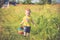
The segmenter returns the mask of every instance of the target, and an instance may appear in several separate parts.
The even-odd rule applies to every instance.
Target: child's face
[[[26,10],[26,13],[24,13],[28,16],[30,16],[30,11]]]

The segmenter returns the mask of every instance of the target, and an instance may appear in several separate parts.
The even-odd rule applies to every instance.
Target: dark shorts
[[[24,32],[29,33],[30,33],[30,31],[31,27],[25,26],[24,27]]]

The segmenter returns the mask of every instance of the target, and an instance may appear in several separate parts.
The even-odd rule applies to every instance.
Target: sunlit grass
[[[20,23],[22,21],[22,19],[25,16],[25,10],[26,8],[30,8],[31,9],[31,15],[35,23],[38,25],[35,27],[33,25],[31,25],[32,28],[31,28],[31,40],[35,39],[34,40],[51,40],[54,39],[55,40],[54,38],[55,38],[56,35],[58,31],[57,26],[56,25],[58,25],[59,22],[60,22],[58,18],[58,14],[57,14],[58,12],[57,12],[57,7],[53,6],[53,5],[48,5],[47,3],[46,5],[18,5],[18,6],[11,6],[9,8],[1,9],[0,11],[1,11],[0,14],[1,15],[0,18],[3,18],[0,20],[1,21],[0,24],[2,27],[4,27],[4,29],[5,30],[4,33],[2,34],[3,36],[7,35],[6,37],[2,37],[3,38],[3,40],[5,40],[5,38],[7,38],[8,40],[25,40],[23,39],[24,37],[20,35],[17,33],[17,28],[20,27]],[[36,28],[37,27],[37,28]],[[7,37],[8,37],[8,38]]]

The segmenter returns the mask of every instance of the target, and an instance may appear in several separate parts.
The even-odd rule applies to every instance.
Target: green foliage
[[[0,31],[1,29],[0,34],[0,39],[3,40],[25,40],[25,39],[21,34],[20,36],[17,32],[17,28],[20,27],[20,22],[21,22],[24,15],[24,11],[27,6],[30,7],[31,11],[32,11],[31,15],[33,19],[37,25],[35,28],[31,23],[31,35],[30,39],[33,40],[33,39],[36,40],[57,40],[58,38],[56,37],[60,37],[60,36],[57,35],[60,35],[59,33],[60,33],[59,29],[60,31],[60,18],[58,17],[60,17],[57,13],[56,8],[54,10],[53,6],[49,5],[36,5],[38,6],[34,5],[33,6],[31,5],[32,6],[26,5],[20,5],[22,6],[17,6],[13,7],[15,6],[10,6],[10,8],[2,9],[0,9]]]
[[[31,0],[24,0],[23,4],[31,4]]]

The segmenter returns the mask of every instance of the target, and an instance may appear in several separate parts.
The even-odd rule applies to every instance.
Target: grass
[[[2,33],[1,38],[0,36],[1,40],[6,40],[4,39],[9,40],[24,40],[24,37],[23,36],[18,34],[17,32],[17,28],[20,27],[20,23],[22,20],[22,19],[25,15],[25,10],[26,8],[30,8],[31,10],[31,15],[33,19],[37,25],[35,28],[31,23],[31,28],[32,26],[31,31],[31,35],[30,39],[33,40],[57,40],[57,37],[59,36],[57,36],[59,32],[58,33],[59,29],[58,30],[59,26],[60,20],[59,16],[60,18],[59,14],[60,15],[58,11],[57,13],[57,10],[58,6],[56,5],[51,5],[45,4],[47,5],[20,5],[14,6],[10,5],[10,7],[5,9],[0,9],[0,20],[1,18],[0,22],[0,26],[3,27],[3,31],[1,28],[2,32],[0,33]],[[36,29],[36,27],[37,27],[37,28]],[[59,33],[59,35],[60,35],[60,34]]]

